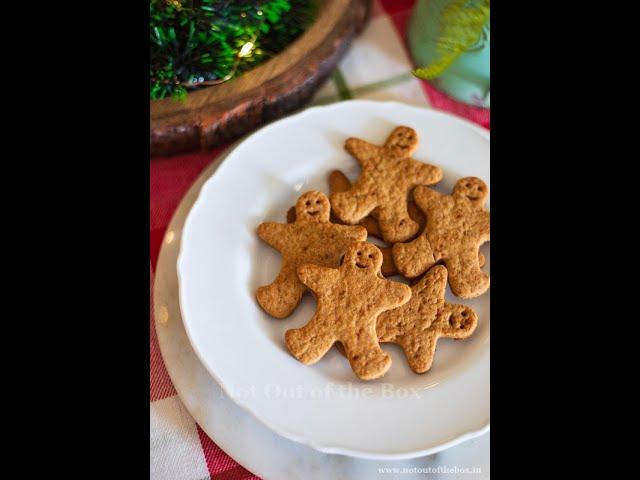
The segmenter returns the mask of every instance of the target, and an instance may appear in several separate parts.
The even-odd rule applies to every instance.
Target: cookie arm
[[[409,170],[410,174],[414,179],[416,185],[428,185],[438,183],[443,177],[443,172],[439,167],[421,162],[410,158],[409,163]]]
[[[333,192],[330,196],[333,214],[343,222],[353,225],[359,222],[373,211],[377,205],[377,199],[374,193],[361,191],[357,182],[351,190],[343,192]]]
[[[323,290],[339,279],[339,270],[310,264],[305,264],[298,268],[298,276],[299,280],[313,291],[318,292]]]
[[[355,226],[340,225],[336,225],[339,232],[342,235],[347,239],[351,240],[355,242],[366,241],[367,237],[367,229],[364,227],[359,225]]]
[[[428,213],[428,209],[441,197],[441,194],[427,187],[423,186],[417,186],[413,191],[414,200],[416,204],[424,213]]]
[[[351,137],[345,141],[345,150],[355,158],[363,169],[368,165],[371,164],[379,153],[379,147],[378,147],[360,139]]]
[[[333,170],[329,175],[328,179],[329,187],[331,193],[336,192],[342,192],[346,191],[350,189],[352,185],[350,181],[342,171],[338,170]]]
[[[286,241],[286,235],[289,225],[281,224],[273,222],[267,222],[259,225],[257,231],[258,236],[264,241],[278,251],[282,251],[283,248]]]
[[[411,298],[412,292],[410,287],[402,283],[389,280],[383,280],[383,287],[380,293],[380,297],[385,299],[384,305],[386,310],[388,310],[399,307],[408,302]]]

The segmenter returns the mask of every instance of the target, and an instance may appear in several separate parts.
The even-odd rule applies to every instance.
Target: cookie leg
[[[475,249],[470,249],[451,256],[444,261],[448,271],[448,280],[453,294],[462,298],[473,298],[483,294],[489,287],[489,275],[481,270],[479,263],[478,251]]]
[[[256,295],[257,300],[261,307],[270,315],[276,318],[286,318],[293,312],[300,302],[306,290],[306,286],[300,282],[298,278],[295,265],[284,260],[280,272],[274,282],[269,285],[258,288]]]
[[[431,248],[428,241],[424,235],[420,235],[417,239],[408,243],[398,243],[393,246],[392,250],[393,260],[399,272],[404,276],[408,278],[414,278],[423,273],[435,263],[435,259]]]
[[[407,205],[407,211],[411,219],[418,223],[420,230],[424,229],[426,222],[426,218],[424,214],[416,204],[414,201],[409,201]]]
[[[382,265],[381,270],[382,275],[386,277],[398,274],[398,271],[393,261],[392,254],[392,247],[379,247],[381,252],[383,256],[383,261]]]
[[[382,234],[379,227],[378,223],[370,214],[358,223],[366,228],[368,234],[377,238],[382,239]]]
[[[384,241],[389,243],[406,242],[415,236],[419,230],[419,224],[412,219],[409,215],[406,208],[399,206],[395,208],[385,207],[379,207],[375,213]]]
[[[357,189],[353,189],[345,192],[335,192],[331,194],[330,199],[333,213],[342,221],[348,224],[356,224],[371,213],[376,206],[375,197],[373,194],[358,191]]]
[[[404,351],[410,368],[416,373],[426,373],[431,367],[435,353],[436,343],[436,336],[434,332],[430,331],[425,334],[421,335],[417,338],[409,338],[401,343],[400,344]]]
[[[344,173],[339,170],[334,170],[329,174],[328,181],[331,193],[338,192],[343,192],[347,191],[353,186]],[[371,216],[367,216],[358,223],[367,229],[367,234],[378,238],[382,238],[377,221]]]
[[[369,380],[381,377],[387,372],[391,365],[392,360],[389,355],[380,348],[375,331],[374,327],[366,335],[361,329],[354,338],[342,342],[348,359],[353,370],[360,379]]]
[[[342,171],[338,170],[334,170],[329,173],[328,179],[329,187],[331,193],[336,192],[341,192],[348,191],[352,185],[350,181],[346,175]]]
[[[335,342],[335,336],[321,326],[322,324],[315,315],[308,324],[301,328],[287,330],[285,333],[285,342],[290,353],[301,362],[307,365],[315,363],[322,358]]]

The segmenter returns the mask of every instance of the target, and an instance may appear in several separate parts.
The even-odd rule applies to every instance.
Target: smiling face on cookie
[[[296,218],[302,220],[311,220],[323,222],[328,222],[330,215],[330,204],[328,198],[323,193],[315,191],[309,191],[300,196],[296,204]]]
[[[480,179],[476,177],[466,177],[466,178],[459,179],[454,188],[454,195],[462,196],[475,203],[483,204],[488,196],[488,189],[485,183]]]
[[[412,128],[402,126],[396,127],[388,138],[385,144],[385,149],[399,157],[408,157],[414,152],[417,147],[418,141],[417,133]]]
[[[378,272],[381,267],[383,259],[382,254],[378,248],[375,245],[364,242],[358,242],[351,247],[346,254],[345,257],[344,263],[363,271],[369,271]]]
[[[477,315],[474,310],[466,306],[457,304],[457,305],[448,305],[448,314],[441,319],[442,327],[442,333],[446,336],[452,338],[466,338],[472,334],[477,325]]]

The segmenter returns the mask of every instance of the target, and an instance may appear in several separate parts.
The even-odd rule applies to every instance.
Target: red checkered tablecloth
[[[404,39],[405,27],[415,0],[373,0],[371,19],[329,80],[317,93],[311,104],[316,105],[355,98],[399,101],[415,105],[443,110],[464,117],[489,129],[489,111],[459,103],[424,82],[413,77],[410,72],[412,67]],[[150,420],[151,425],[150,462],[152,479],[190,480],[217,479],[240,480],[257,478],[224,453],[200,428],[185,409],[177,395],[165,368],[158,345],[153,316],[150,320],[150,377]],[[186,192],[204,168],[216,159],[225,147],[221,147],[212,151],[173,156],[168,158],[152,158],[150,164],[150,264],[151,284],[160,247],[165,231],[177,206]]]

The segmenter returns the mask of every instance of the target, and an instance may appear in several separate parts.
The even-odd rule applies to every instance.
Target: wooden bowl
[[[368,17],[370,0],[324,0],[321,5],[316,20],[302,35],[280,54],[252,70],[228,82],[189,93],[185,101],[167,99],[151,101],[151,155],[169,155],[199,149],[208,149],[233,139],[268,122],[278,118],[303,105],[330,74],[346,51],[352,39],[358,34]]]

